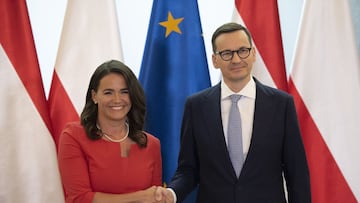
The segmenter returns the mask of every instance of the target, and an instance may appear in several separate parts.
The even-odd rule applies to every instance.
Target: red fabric
[[[87,203],[92,201],[95,192],[100,192],[118,194],[133,192],[147,188],[154,185],[160,186],[162,182],[161,178],[162,172],[160,145],[160,141],[152,135],[147,134],[148,140],[148,144],[146,148],[141,148],[136,144],[132,144],[129,157],[121,157],[121,149],[119,143],[110,142],[102,139],[94,141],[87,137],[83,128],[79,123],[69,123],[60,136],[58,157],[61,176],[66,195],[66,202],[76,202]]]
[[[287,91],[287,79],[285,66],[285,62],[283,50],[283,46],[281,37],[281,33],[279,16],[278,9],[277,0],[256,1],[252,0],[235,0],[235,5],[238,12],[241,17],[252,35],[253,39],[260,54],[263,59],[266,66],[277,88],[282,90]],[[262,80],[263,79],[255,75],[258,79]]]
[[[312,202],[317,203],[343,202],[350,203],[355,203],[357,201],[334,158],[330,150],[324,140],[318,128],[295,85],[291,76],[289,82],[289,91],[294,97],[295,104],[297,109],[300,127],[308,162],[309,169],[311,174],[310,175],[312,198]]]
[[[58,148],[59,138],[62,131],[67,123],[72,121],[76,121],[80,120],[79,116],[76,111],[70,98],[57,74],[56,69],[53,74],[53,75],[48,102],[49,104],[49,111],[53,129],[52,134],[57,148]],[[62,107],[60,108],[54,108],[56,107]]]
[[[35,47],[26,4],[26,1],[21,0],[13,1],[1,1],[0,8],[0,23],[1,27],[0,32],[0,42],[20,78],[33,102],[49,130],[51,130],[50,118],[48,114],[45,94],[41,76]],[[4,80],[6,76],[2,76]]]

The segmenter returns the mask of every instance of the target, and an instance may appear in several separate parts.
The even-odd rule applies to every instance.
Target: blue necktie
[[[244,161],[243,148],[242,141],[241,120],[239,109],[237,104],[241,96],[242,95],[238,95],[234,94],[230,96],[232,102],[229,114],[228,127],[228,148],[233,167],[236,173],[236,174],[238,178]]]

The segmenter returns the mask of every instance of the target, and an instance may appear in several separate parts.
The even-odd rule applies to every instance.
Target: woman
[[[122,202],[155,202],[156,187],[161,185],[162,167],[161,162],[160,141],[149,133],[143,131],[145,112],[145,98],[143,89],[133,72],[125,65],[118,61],[113,60],[104,63],[97,68],[91,78],[86,97],[86,103],[81,115],[81,123],[75,122],[67,124],[60,137],[58,158],[60,171],[67,203],[77,202],[81,203]]]

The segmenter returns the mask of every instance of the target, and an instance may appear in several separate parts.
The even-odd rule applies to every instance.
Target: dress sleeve
[[[90,184],[88,166],[85,155],[82,149],[78,139],[75,139],[80,137],[78,133],[85,133],[82,132],[72,125],[68,125],[63,131],[60,137],[59,144],[58,160],[59,164],[59,168],[63,185],[65,192],[65,198],[67,203],[91,203],[95,193],[93,192]]]

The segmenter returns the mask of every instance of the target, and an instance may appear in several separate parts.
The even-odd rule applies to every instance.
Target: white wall
[[[27,0],[34,38],[45,87],[46,95],[48,95],[49,90],[56,58],[57,50],[60,38],[63,20],[65,13],[67,0],[50,1],[44,0]],[[152,0],[116,0],[119,20],[120,33],[124,55],[124,62],[137,74],[139,73],[146,37],[152,4]],[[211,60],[211,36],[214,30],[222,24],[231,20],[234,8],[234,0],[198,0],[199,9],[204,36],[205,44],[208,60],[210,76],[213,85],[218,82],[220,75],[219,71],[213,68]],[[289,70],[291,61],[303,0],[294,0],[290,1],[284,0],[278,0],[279,5],[286,64]]]

